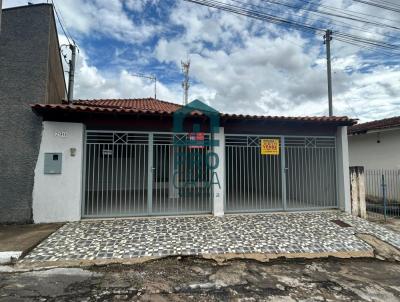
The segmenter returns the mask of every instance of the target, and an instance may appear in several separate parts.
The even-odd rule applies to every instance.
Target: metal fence
[[[226,194],[225,209],[227,213],[244,212],[259,212],[283,210],[306,210],[334,208],[338,208],[337,195],[336,172],[336,141],[334,137],[289,137],[245,135],[226,135]],[[279,155],[262,155],[260,151],[261,139],[276,139],[280,141],[281,150]]]
[[[368,215],[370,218],[385,219],[389,217],[400,217],[400,170],[387,170],[380,169],[376,170],[365,170],[366,204]]]

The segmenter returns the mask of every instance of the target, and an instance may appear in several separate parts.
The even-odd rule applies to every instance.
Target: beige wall
[[[349,136],[349,146],[350,166],[363,166],[367,169],[400,169],[400,129],[388,130],[385,131],[360,135]],[[379,139],[380,143],[377,142]]]

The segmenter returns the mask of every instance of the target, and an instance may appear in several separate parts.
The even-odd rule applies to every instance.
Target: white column
[[[217,167],[213,171],[213,176],[212,180],[214,184],[213,185],[213,212],[214,216],[224,216],[225,187],[225,141],[224,128],[220,127],[218,133],[214,133],[214,140],[218,141],[218,145],[213,148],[213,152],[217,155],[219,159],[219,163]]]
[[[43,126],[42,137],[38,159],[36,164],[35,173],[33,195],[33,219],[35,223],[77,221],[81,219],[82,180],[83,170],[84,127],[82,123],[74,123],[52,122],[44,121]],[[45,153],[61,153],[61,172],[58,174],[44,174],[44,163]]]
[[[343,126],[337,128],[336,138],[337,148],[337,181],[339,208],[351,214],[350,182],[349,169],[349,159],[348,144],[347,127]]]

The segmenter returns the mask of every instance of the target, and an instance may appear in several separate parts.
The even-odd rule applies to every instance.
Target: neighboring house
[[[221,113],[197,100],[183,107],[176,104],[150,98],[144,99],[109,100],[78,100],[70,104],[34,104],[31,109],[43,120],[43,135],[36,167],[33,197],[33,218],[35,222],[75,221],[85,218],[202,214],[222,215],[232,213],[336,209],[350,211],[350,190],[349,186],[347,128],[356,122],[346,117],[305,117],[259,116]]]
[[[349,136],[349,150],[350,166],[364,166],[367,170],[380,169],[391,170],[396,169],[400,169],[400,117],[393,117],[385,119],[359,124],[350,127],[348,132]]]
[[[60,56],[58,38],[52,5],[46,4],[38,4],[0,10],[1,19],[0,36],[0,139],[1,143],[0,154],[0,223],[23,223],[32,221],[32,199],[34,171],[40,147],[42,127],[41,118],[32,114],[30,104],[37,103],[61,103],[65,96],[66,91],[64,77],[64,73]]]

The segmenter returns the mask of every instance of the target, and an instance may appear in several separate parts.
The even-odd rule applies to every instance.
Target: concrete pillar
[[[339,208],[347,213],[351,213],[350,188],[349,163],[349,158],[347,132],[347,126],[342,126],[337,128],[336,138],[337,158],[337,184],[338,196]]]
[[[366,208],[365,191],[365,180],[364,167],[357,166],[355,167],[350,167],[350,174],[351,206],[351,212],[353,216],[358,216],[362,218],[367,218]]]
[[[213,152],[218,156],[219,162],[217,167],[212,170],[213,175],[212,179],[213,185],[213,212],[214,216],[224,216],[225,191],[225,141],[224,128],[220,127],[218,133],[214,133],[214,140],[218,141],[217,146],[213,146]]]

